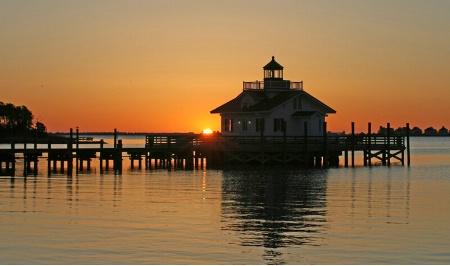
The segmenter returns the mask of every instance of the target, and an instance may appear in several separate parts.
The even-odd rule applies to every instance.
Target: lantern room
[[[274,56],[272,56],[272,60],[267,64],[263,67],[264,71],[264,80],[283,80],[283,66],[282,66],[278,63],[275,61]]]

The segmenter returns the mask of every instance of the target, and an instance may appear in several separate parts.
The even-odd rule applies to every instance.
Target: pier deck
[[[97,143],[84,143],[80,148],[75,139],[68,139],[67,144],[56,147],[52,144],[44,145],[12,143],[9,148],[0,149],[0,174],[14,176],[16,159],[24,158],[24,175],[31,173],[37,174],[37,161],[41,158],[47,158],[49,174],[56,171],[57,163],[61,165],[60,169],[62,173],[66,163],[68,175],[72,173],[74,158],[76,162],[75,171],[84,170],[84,162],[88,162],[86,170],[90,170],[91,159],[99,158],[101,170],[109,168],[109,161],[113,162],[113,170],[122,173],[122,159],[128,156],[134,169],[134,161],[138,160],[140,169],[144,160],[146,169],[163,167],[169,169],[173,167],[189,169],[203,167],[206,161],[208,167],[219,168],[226,164],[287,164],[300,165],[312,168],[326,168],[330,166],[339,166],[340,157],[344,155],[344,166],[348,167],[351,152],[351,166],[354,166],[354,152],[362,151],[364,155],[364,165],[371,166],[374,159],[384,165],[390,165],[392,159],[405,164],[405,151],[409,151],[409,136],[395,136],[370,134],[328,135],[316,137],[308,136],[293,137],[287,136],[272,137],[268,136],[224,136],[220,134],[160,133],[146,135],[145,143],[140,147],[129,147],[122,145],[122,140],[115,141],[114,147],[104,147],[103,142]],[[53,161],[53,170],[51,166]]]

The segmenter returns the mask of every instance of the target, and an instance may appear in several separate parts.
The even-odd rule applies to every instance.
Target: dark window
[[[240,121],[241,125],[242,131],[247,131],[248,127],[248,120],[244,119],[243,119]]]
[[[264,118],[257,118],[256,121],[256,131],[259,132],[263,132],[265,131],[265,127]]]
[[[227,132],[232,132],[233,130],[233,120],[231,119],[224,119],[224,131]]]
[[[283,131],[283,126],[284,120],[281,118],[275,118],[274,121],[274,132],[279,132]]]

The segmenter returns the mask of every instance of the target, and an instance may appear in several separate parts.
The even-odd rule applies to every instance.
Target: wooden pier
[[[409,142],[409,124],[406,134],[401,136],[391,134],[389,123],[387,135],[372,134],[370,122],[367,134],[355,134],[352,122],[352,134],[328,134],[325,129],[324,136],[263,136],[237,136],[229,137],[219,134],[167,133],[147,134],[142,147],[125,147],[115,130],[113,147],[105,147],[103,140],[93,143],[84,143],[82,148],[78,146],[79,142],[72,136],[68,138],[66,147],[55,147],[49,142],[46,148],[38,147],[36,143],[22,143],[23,148],[18,148],[16,143],[11,143],[9,148],[0,149],[0,175],[15,177],[16,159],[23,159],[24,177],[30,174],[37,175],[39,158],[47,158],[48,175],[58,172],[58,163],[60,173],[66,173],[70,177],[74,171],[73,160],[75,160],[75,169],[77,175],[79,171],[90,171],[92,159],[99,158],[100,172],[109,170],[112,161],[114,173],[122,174],[123,157],[128,157],[130,161],[130,168],[135,169],[134,162],[138,162],[137,168],[154,169],[162,168],[167,169],[190,169],[219,168],[231,164],[286,164],[299,166],[307,168],[321,168],[336,167],[340,165],[340,156],[344,157],[344,167],[355,166],[355,151],[363,152],[363,166],[370,166],[377,164],[390,166],[392,161],[404,164],[410,165]]]

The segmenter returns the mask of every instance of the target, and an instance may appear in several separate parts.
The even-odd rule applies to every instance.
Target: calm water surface
[[[0,257],[3,264],[450,264],[450,138],[412,138],[412,167],[402,165],[311,170],[277,167],[250,167],[219,170],[170,171],[164,170],[131,170],[126,159],[122,176],[111,171],[100,174],[98,161],[94,161],[92,171],[79,173],[71,178],[59,173],[47,178],[46,159],[41,159],[38,177],[1,177],[0,183]]]

